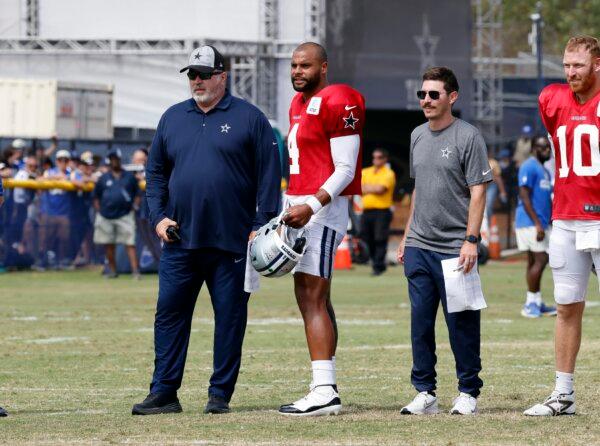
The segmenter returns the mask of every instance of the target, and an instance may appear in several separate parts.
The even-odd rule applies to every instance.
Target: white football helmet
[[[250,257],[252,265],[257,272],[266,277],[279,277],[288,273],[293,269],[303,256],[306,245],[306,237],[304,237],[304,230],[295,230],[283,224],[280,217],[276,217],[258,230],[250,246]]]

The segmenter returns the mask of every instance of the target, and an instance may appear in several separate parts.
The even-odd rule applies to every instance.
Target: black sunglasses
[[[222,71],[214,71],[210,73],[196,72],[198,71],[192,70],[188,70],[187,75],[187,76],[190,80],[194,80],[199,76],[201,80],[206,80],[210,79],[213,75],[222,73]]]
[[[442,94],[438,91],[432,90],[431,91],[419,90],[418,92],[417,90],[417,95],[418,99],[423,100],[426,98],[427,94],[429,94],[429,96],[432,100],[436,100],[440,98],[440,94]]]

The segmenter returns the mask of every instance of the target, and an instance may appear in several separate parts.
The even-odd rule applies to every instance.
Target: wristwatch
[[[473,235],[467,235],[465,239],[465,241],[469,242],[470,243],[477,244],[479,240],[479,239],[477,236]]]

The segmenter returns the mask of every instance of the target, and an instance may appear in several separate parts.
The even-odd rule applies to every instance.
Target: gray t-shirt
[[[411,133],[410,160],[410,176],[415,179],[415,190],[416,196],[412,221],[405,245],[450,254],[458,254],[464,242],[466,232],[470,194],[469,186],[480,184],[492,181],[492,172],[488,160],[486,145],[479,131],[475,127],[460,119],[456,119],[451,125],[440,131],[431,131],[428,123],[420,125]]]

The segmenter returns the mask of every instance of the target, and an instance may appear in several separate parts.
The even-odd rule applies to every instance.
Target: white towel
[[[477,268],[473,268],[469,273],[465,274],[461,268],[459,271],[458,257],[444,260],[441,262],[443,271],[445,286],[448,313],[462,312],[468,310],[479,310],[487,307],[482,291],[480,278],[478,273]]]
[[[250,243],[248,243],[246,264],[244,284],[244,291],[248,293],[253,293],[259,290],[260,284],[259,277],[260,279],[260,274],[256,271],[252,265],[250,257]]]
[[[600,230],[592,230],[590,231],[576,231],[576,250],[585,252],[589,252],[600,249]]]

